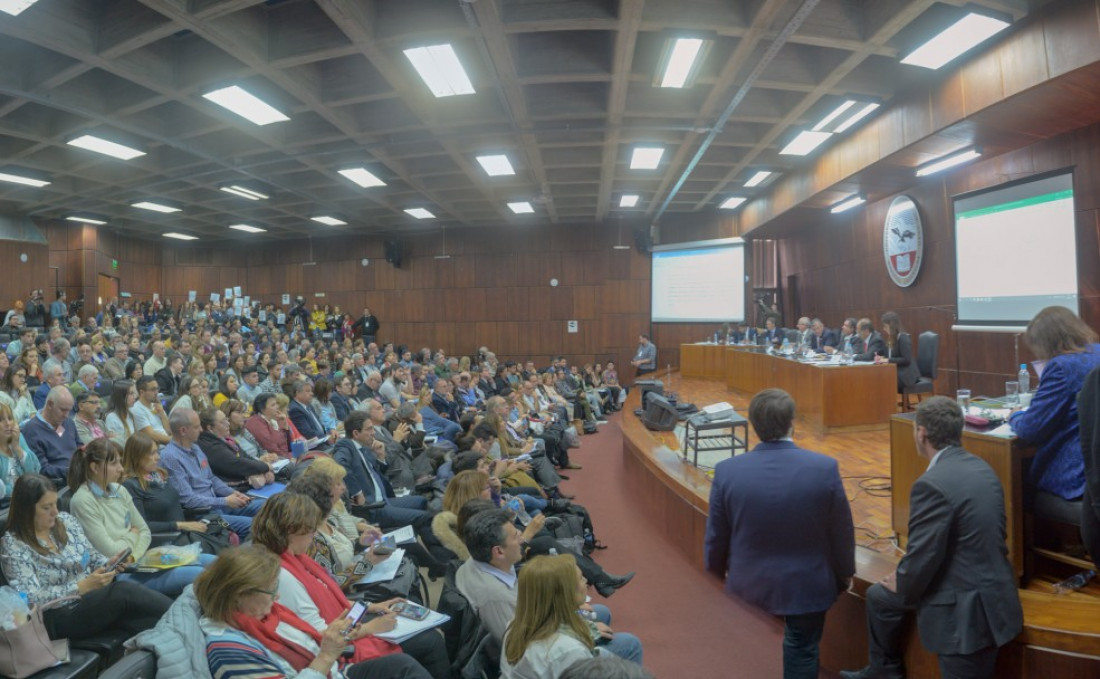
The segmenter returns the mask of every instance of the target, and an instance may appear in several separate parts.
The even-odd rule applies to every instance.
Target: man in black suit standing
[[[1000,481],[987,463],[964,450],[959,444],[964,418],[956,402],[938,395],[921,403],[916,410],[914,437],[919,456],[930,460],[928,470],[915,482],[911,491],[908,550],[895,571],[867,590],[866,601],[869,635],[869,665],[861,670],[840,673],[843,679],[901,679],[904,675],[900,650],[906,612],[915,610],[921,643],[938,656],[943,679],[983,679],[993,676],[998,649],[1022,631],[1022,614],[1014,571],[1007,557],[1004,495]]]
[[[887,356],[887,347],[880,334],[876,331],[870,319],[864,318],[859,320],[857,327],[857,337],[853,342],[854,359],[858,361],[873,361],[876,356]]]

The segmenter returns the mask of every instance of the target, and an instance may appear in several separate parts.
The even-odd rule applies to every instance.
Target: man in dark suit
[[[768,316],[765,320],[765,331],[761,337],[761,344],[768,345],[777,345],[782,343],[786,337],[786,330],[777,326],[776,317],[772,316]]]
[[[310,439],[323,438],[329,435],[324,429],[319,419],[314,413],[310,404],[313,399],[313,382],[306,378],[300,378],[291,385],[295,396],[289,405],[288,415],[296,428],[302,435]]]
[[[849,505],[835,459],[797,447],[792,441],[795,401],[783,390],[769,388],[757,394],[750,403],[749,419],[761,442],[750,452],[720,462],[715,470],[705,542],[705,562],[707,570],[725,579],[727,592],[786,619],[783,653],[784,679],[815,679],[818,675],[818,649],[827,610],[850,584],[854,571],[854,531]]]
[[[827,353],[827,347],[836,348],[838,341],[836,332],[825,327],[822,320],[818,318],[813,318],[811,326],[812,330],[809,343],[812,349],[818,353]]]
[[[981,679],[993,676],[998,649],[1022,631],[1022,615],[1013,568],[1007,558],[1004,497],[1002,485],[988,464],[959,447],[964,420],[957,403],[941,395],[923,401],[916,409],[914,436],[918,455],[930,460],[928,470],[915,482],[911,491],[908,550],[895,571],[867,590],[866,601],[869,635],[869,665],[860,671],[839,673],[844,679],[903,678],[901,640],[907,611],[915,610],[922,645],[939,656],[941,675],[946,679]]]
[[[853,343],[854,359],[858,361],[873,361],[876,356],[884,356],[888,353],[885,342],[881,336],[874,328],[870,319],[864,318],[859,320],[857,327],[857,338]]]

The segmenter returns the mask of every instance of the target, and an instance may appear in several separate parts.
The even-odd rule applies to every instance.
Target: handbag
[[[230,528],[228,523],[217,513],[210,513],[197,520],[207,523],[207,532],[183,531],[176,544],[180,546],[185,546],[189,544],[200,544],[203,553],[216,555],[228,547],[240,544],[240,539]]]
[[[37,606],[30,610],[28,622],[11,630],[0,629],[0,674],[11,679],[23,679],[60,663],[66,663],[70,661],[68,640],[50,640],[43,618],[43,611],[48,608],[75,600],[77,597],[66,597]]]

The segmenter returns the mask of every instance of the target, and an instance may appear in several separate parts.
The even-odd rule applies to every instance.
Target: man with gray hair
[[[77,380],[69,386],[71,392],[75,398],[86,392],[96,393],[96,388],[98,384],[99,374],[99,370],[93,365],[82,365],[77,373]]]
[[[60,366],[55,364],[49,367],[48,369],[44,368],[43,373],[44,380],[32,396],[35,407],[40,410],[44,407],[46,402],[49,391],[54,387],[65,384],[63,372]]]
[[[201,429],[198,414],[190,408],[180,407],[172,411],[169,421],[171,440],[161,451],[160,464],[169,472],[169,481],[179,494],[182,507],[193,509],[208,507],[222,515],[231,528],[242,540],[246,540],[250,534],[252,518],[264,503],[234,490],[213,474],[206,456],[196,443],[201,433]]]
[[[72,367],[69,361],[69,355],[71,348],[70,342],[63,338],[58,338],[52,343],[50,351],[50,357],[42,365],[43,372],[54,366],[59,366],[62,371],[64,383],[69,383],[73,381]]]
[[[42,474],[64,485],[72,456],[80,444],[75,424],[70,416],[74,406],[74,398],[67,387],[60,384],[49,389],[44,405],[36,416],[29,419],[22,427],[22,432],[28,445],[38,458]]]
[[[105,376],[112,380],[125,379],[125,369],[129,359],[129,346],[123,341],[117,341],[115,344],[114,355],[103,363],[102,371]]]

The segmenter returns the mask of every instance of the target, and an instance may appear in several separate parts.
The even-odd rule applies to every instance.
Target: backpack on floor
[[[599,547],[594,534],[594,529],[589,513],[583,506],[571,503],[566,507],[561,507],[555,502],[551,502],[544,511],[549,516],[553,516],[562,520],[562,524],[551,531],[555,538],[561,540],[565,538],[580,538],[580,549],[586,556]]]

